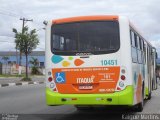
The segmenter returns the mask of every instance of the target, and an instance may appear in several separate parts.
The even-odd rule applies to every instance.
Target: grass
[[[11,75],[7,74],[4,74],[0,75],[0,77],[24,77],[25,75],[26,74],[18,75],[19,74]]]
[[[20,80],[22,81],[32,81],[32,79],[31,78],[27,78],[25,77]]]
[[[25,74],[19,75],[18,74],[12,75],[7,74],[3,74],[1,75],[0,76],[1,77],[8,77],[6,78],[13,77],[21,77],[25,78]],[[44,76],[42,75],[29,75],[30,77],[39,76]]]

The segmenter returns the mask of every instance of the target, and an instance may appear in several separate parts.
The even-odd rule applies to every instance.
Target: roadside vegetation
[[[0,77],[8,77],[6,78],[13,77],[20,77],[24,78],[25,76],[25,74],[18,75],[18,74],[11,75],[7,74],[0,74]],[[39,76],[45,76],[40,74],[38,75],[30,75],[30,77]]]
[[[34,75],[41,75],[42,74],[39,70],[39,62],[37,58],[32,57],[30,61],[28,62],[32,65],[31,70],[31,74]]]
[[[29,30],[28,26],[25,26],[22,30],[22,32],[18,32],[17,29],[13,28],[13,32],[15,33],[15,39],[16,49],[20,51],[24,54],[25,54],[26,58],[26,74],[24,78],[23,77],[22,81],[31,81],[31,78],[29,78],[28,73],[28,55],[31,54],[34,49],[36,49],[36,48],[39,43],[38,34],[37,36],[36,29],[34,29],[30,31]]]

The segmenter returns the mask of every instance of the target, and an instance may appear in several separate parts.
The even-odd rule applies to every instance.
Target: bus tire
[[[90,106],[86,106],[76,105],[75,106],[78,111],[82,111],[89,110],[92,108]]]
[[[135,106],[136,113],[137,112],[142,112],[143,111],[144,103],[144,86],[143,84],[142,93],[142,101]]]
[[[147,99],[150,100],[152,96],[152,92],[150,91]]]

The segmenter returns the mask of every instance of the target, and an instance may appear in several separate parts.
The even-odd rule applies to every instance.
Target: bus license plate
[[[93,86],[91,85],[80,85],[79,88],[81,90],[89,90],[93,89]]]

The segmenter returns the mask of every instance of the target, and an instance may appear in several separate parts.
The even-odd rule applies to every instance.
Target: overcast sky
[[[32,28],[36,28],[39,36],[40,42],[40,44],[36,50],[44,50],[45,46],[44,31],[42,28],[44,27],[43,22],[45,20],[49,20],[59,18],[69,17],[73,16],[96,15],[100,15],[115,14],[127,16],[131,21],[143,34],[145,38],[149,41],[156,47],[160,57],[160,9],[159,4],[160,6],[160,0],[0,0],[0,51],[10,51],[15,50],[14,37],[13,39],[14,35],[12,32],[12,28],[16,28],[20,31],[22,26],[22,22],[23,21],[19,20],[22,16],[28,19],[33,19],[33,22],[28,22],[24,25],[28,25],[32,30]]]

